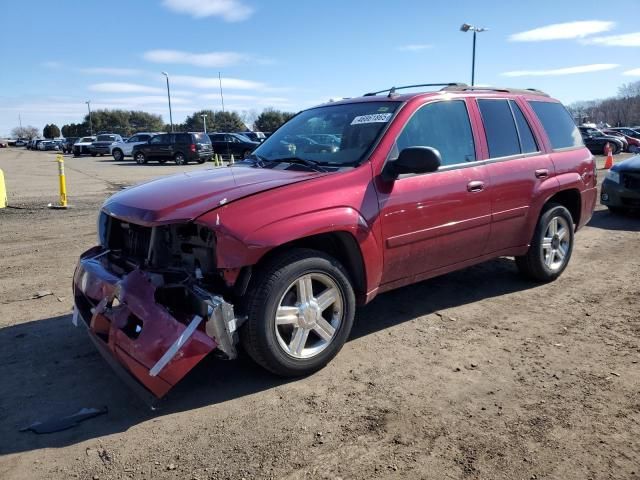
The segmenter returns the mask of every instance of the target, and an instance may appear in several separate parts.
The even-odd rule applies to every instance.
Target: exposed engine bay
[[[160,398],[209,352],[214,351],[222,358],[231,359],[236,358],[237,330],[243,319],[236,317],[233,305],[223,298],[231,293],[215,264],[215,234],[205,226],[189,223],[154,226],[145,226],[126,222],[102,213],[99,218],[98,229],[101,246],[90,250],[83,255],[74,276],[74,288],[77,316],[81,317],[96,341],[111,352],[143,385]]]

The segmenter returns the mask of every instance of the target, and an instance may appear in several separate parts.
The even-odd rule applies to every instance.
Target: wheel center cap
[[[299,320],[300,326],[307,328],[313,328],[316,324],[319,313],[319,307],[315,301],[311,301],[300,305]]]
[[[553,250],[554,249],[558,249],[560,245],[560,239],[558,235],[554,235],[553,239],[552,237],[552,242],[551,242]]]

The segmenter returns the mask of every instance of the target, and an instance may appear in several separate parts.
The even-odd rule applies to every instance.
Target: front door
[[[398,137],[389,161],[393,161],[402,149],[413,146],[428,146],[439,150],[443,163],[437,172],[415,175],[404,175],[392,182],[377,179],[384,246],[384,261],[383,284],[413,277],[460,263],[481,256],[484,251],[490,231],[490,182],[485,165],[476,164],[476,149],[467,107],[465,100],[430,102],[420,107],[409,120]]]

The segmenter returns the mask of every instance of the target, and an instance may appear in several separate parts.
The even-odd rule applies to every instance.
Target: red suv
[[[564,271],[571,257],[575,231],[587,223],[594,209],[597,182],[594,160],[564,106],[540,91],[484,88],[449,83],[437,92],[400,94],[396,88],[304,110],[280,128],[243,161],[233,166],[165,177],[118,193],[103,204],[98,223],[100,244],[82,255],[74,275],[75,321],[88,327],[91,338],[116,368],[160,398],[209,352],[234,359],[238,341],[258,364],[281,376],[305,375],[321,368],[337,354],[350,334],[357,306],[371,301],[377,294],[501,256],[513,256],[520,271],[536,281],[552,281]],[[310,145],[307,138],[332,138],[327,148]]]

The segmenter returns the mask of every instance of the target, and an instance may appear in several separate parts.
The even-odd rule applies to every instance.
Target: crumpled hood
[[[192,220],[217,207],[252,194],[289,184],[314,178],[324,174],[319,172],[309,172],[267,169],[240,166],[233,167],[203,170],[188,172],[161,178],[123,190],[109,198],[102,207],[103,211],[122,220],[141,225],[150,225]]]
[[[610,170],[617,171],[630,171],[632,170],[640,172],[640,155],[636,155],[621,162],[614,165]]]

